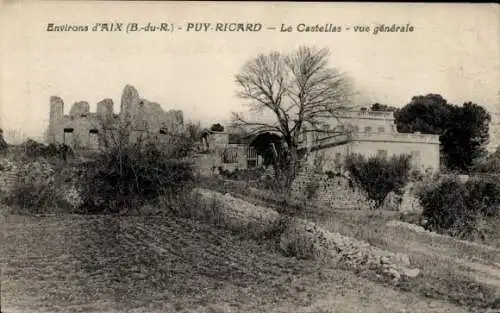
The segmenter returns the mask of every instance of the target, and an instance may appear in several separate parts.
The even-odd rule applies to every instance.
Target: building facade
[[[105,99],[97,103],[96,112],[90,112],[89,103],[84,101],[74,103],[68,114],[64,114],[64,101],[59,97],[53,95],[50,99],[50,111],[49,124],[46,134],[48,143],[68,145],[74,149],[88,149],[93,150],[101,148],[116,138],[124,129],[129,142],[141,140],[162,140],[165,134],[178,132],[183,130],[183,111],[173,110],[165,112],[159,104],[141,98],[134,87],[127,85],[123,90],[119,115],[113,113],[114,107],[112,99]]]
[[[360,154],[366,157],[379,156],[391,157],[404,154],[411,155],[412,168],[424,172],[435,172],[440,170],[440,143],[438,135],[416,133],[410,134],[397,131],[393,112],[361,110],[359,111],[347,111],[340,114],[338,118],[325,121],[325,129],[319,132],[305,131],[299,136],[299,149],[309,157],[309,161],[313,164],[315,157],[321,156],[322,162],[320,170],[324,171],[341,169],[347,156],[351,154]],[[242,169],[260,166],[263,160],[251,145],[252,141],[258,134],[248,137],[244,141],[231,140],[232,132],[211,132],[204,144],[204,148],[210,156],[205,157],[205,162],[213,167],[221,166],[226,169]]]
[[[412,155],[412,168],[425,172],[437,172],[440,167],[440,143],[438,135],[416,133],[410,134],[397,132],[394,116],[393,112],[361,110],[341,113],[338,118],[329,122],[325,133],[304,133],[301,138],[301,146],[306,149],[321,154],[324,159],[323,170],[329,170],[341,167],[347,155],[352,154],[360,154],[368,157],[380,155],[389,157],[404,154]]]
[[[238,169],[244,169],[255,168],[261,166],[263,160],[261,156],[258,155],[256,150],[250,145],[251,141],[247,138],[241,138],[238,133],[230,132],[217,132],[211,131],[207,133],[197,149],[202,153],[198,155],[198,165],[207,172],[213,172],[220,169],[231,171]]]

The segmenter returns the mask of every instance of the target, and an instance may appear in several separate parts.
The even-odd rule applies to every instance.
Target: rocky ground
[[[202,195],[193,206],[188,218],[148,216],[22,216],[11,214],[0,208],[1,230],[0,259],[2,263],[2,312],[223,312],[439,312],[497,312],[500,308],[500,281],[498,249],[464,244],[449,238],[433,236],[399,223],[386,224],[394,215],[375,216],[363,211],[343,212],[309,210],[299,217],[280,225],[283,215],[269,208],[269,203],[236,194],[229,195],[197,190]],[[268,236],[277,231],[277,241]],[[0,164],[7,170],[11,164]]]
[[[442,301],[398,290],[363,278],[350,271],[315,262],[286,257],[267,246],[252,240],[243,240],[226,231],[186,219],[149,217],[124,217],[120,218],[68,216],[60,217],[23,217],[10,215],[3,218],[2,225],[3,237],[0,251],[3,265],[2,286],[2,310],[6,312],[239,312],[422,312],[470,312],[466,308]]]

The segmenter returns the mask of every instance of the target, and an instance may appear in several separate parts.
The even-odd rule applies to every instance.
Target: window
[[[96,129],[90,129],[89,132],[89,148],[92,149],[98,149],[99,147],[99,143],[98,130]]]
[[[415,167],[420,167],[420,151],[416,150],[412,151],[411,152],[411,160]]]
[[[353,128],[354,132],[357,132],[355,133],[359,132],[359,126],[357,125],[356,124]]]
[[[379,126],[378,129],[379,134],[380,133],[384,133],[385,131],[385,130],[384,126]]]
[[[339,165],[341,162],[341,158],[342,156],[340,152],[337,152],[335,155],[335,161],[336,165]]]
[[[377,156],[379,157],[386,158],[387,156],[387,151],[385,150],[377,150]]]
[[[368,133],[372,132],[372,127],[368,126],[367,125],[364,129],[365,132]]]
[[[63,144],[70,146],[73,146],[74,144],[74,140],[73,133],[74,129],[72,128],[64,128],[63,137]]]

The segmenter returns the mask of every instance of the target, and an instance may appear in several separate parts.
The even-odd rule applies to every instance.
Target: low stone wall
[[[336,233],[329,232],[306,220],[297,218],[283,220],[277,212],[269,208],[254,205],[246,201],[206,189],[194,189],[191,196],[199,206],[196,211],[219,215],[217,220],[221,226],[233,230],[240,231],[244,229],[257,235],[272,233],[279,236],[279,245],[283,254],[293,257],[315,259],[323,262],[340,264],[351,268],[372,271],[397,281],[402,277],[416,277],[419,273],[419,269],[411,267],[409,256],[401,253],[394,253],[377,248],[367,243]]]

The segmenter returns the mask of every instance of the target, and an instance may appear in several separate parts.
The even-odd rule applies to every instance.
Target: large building
[[[134,87],[127,85],[123,91],[120,110],[119,114],[114,114],[113,101],[109,99],[105,99],[97,103],[96,112],[90,112],[89,103],[84,101],[74,103],[68,114],[64,114],[64,101],[59,97],[53,95],[50,99],[50,112],[49,125],[46,133],[48,143],[65,144],[75,149],[98,149],[107,144],[116,137],[121,129],[126,129],[128,141],[136,141],[142,139],[149,139],[160,140],[164,134],[175,132],[183,129],[183,116],[182,111],[174,110],[164,111],[158,103],[151,102],[140,97],[137,91]]]
[[[338,119],[332,119],[326,128],[324,133],[307,133],[302,136],[301,146],[311,151],[321,152],[324,158],[324,165],[322,169],[326,170],[341,166],[347,155],[352,154],[361,154],[367,157],[380,155],[389,157],[395,155],[408,154],[412,156],[413,167],[423,172],[427,171],[436,172],[440,167],[440,143],[438,135],[415,133],[401,133],[397,131],[393,112],[361,110],[359,111],[350,111],[339,114]]]
[[[340,168],[348,154],[361,154],[367,157],[379,155],[389,157],[395,155],[408,154],[412,156],[412,164],[414,168],[423,172],[427,171],[434,172],[438,171],[440,167],[440,143],[438,135],[416,133],[412,134],[397,132],[393,111],[389,112],[363,110],[357,111],[348,111],[341,113],[337,119],[332,119],[325,123],[325,129],[317,132],[305,131],[300,137],[299,149],[304,152],[308,152],[310,156],[321,155],[323,171],[334,170]],[[214,166],[222,166],[228,168],[246,168],[258,166],[262,163],[262,159],[257,156],[255,151],[251,146],[252,138],[258,137],[258,133],[242,142],[231,141],[231,132],[224,133],[214,133],[209,138],[212,154],[211,161]]]

